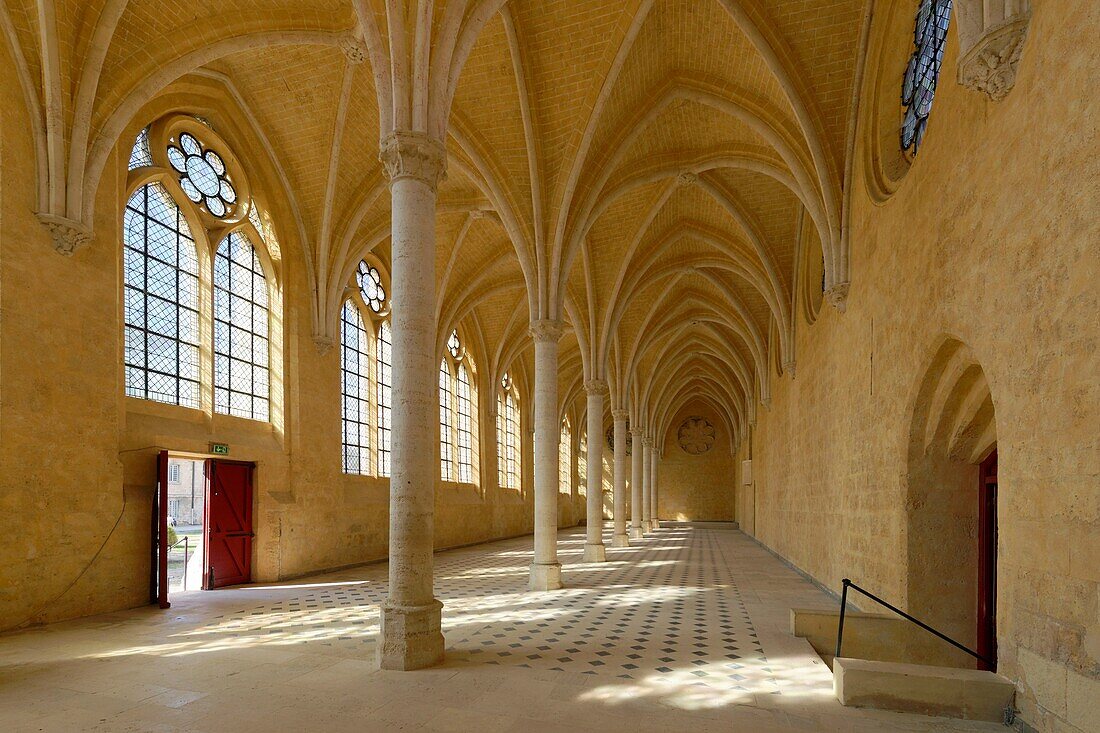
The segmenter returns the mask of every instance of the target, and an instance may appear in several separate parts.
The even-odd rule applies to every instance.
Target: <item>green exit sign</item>
[[[229,445],[222,443],[210,443],[211,453],[218,455],[228,455],[230,451],[229,450]]]

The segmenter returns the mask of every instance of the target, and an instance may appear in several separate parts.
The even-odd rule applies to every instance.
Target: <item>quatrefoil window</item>
[[[209,213],[218,218],[223,218],[229,215],[237,200],[237,192],[227,174],[226,166],[221,156],[213,150],[203,146],[196,137],[188,133],[180,133],[177,145],[169,144],[167,150],[168,161],[180,175],[180,185],[186,196],[194,203],[203,205]]]

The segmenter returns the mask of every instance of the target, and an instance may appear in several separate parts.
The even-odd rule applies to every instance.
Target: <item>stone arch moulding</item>
[[[907,440],[906,475],[907,599],[908,611],[972,648],[976,641],[978,602],[976,527],[979,521],[979,465],[996,448],[997,430],[993,400],[984,371],[968,347],[955,337],[942,337],[917,382]],[[958,656],[920,662],[967,667],[973,661]]]

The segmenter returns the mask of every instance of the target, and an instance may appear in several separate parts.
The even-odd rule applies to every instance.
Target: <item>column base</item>
[[[380,669],[405,671],[426,668],[442,663],[444,656],[445,643],[441,628],[441,611],[444,604],[434,599],[430,604],[419,606],[405,606],[384,602],[381,607],[381,613],[378,652],[378,662]]]
[[[643,539],[643,529],[639,526],[630,528],[629,539],[632,540],[639,540]]]
[[[582,562],[602,562],[606,561],[606,549],[603,543],[598,544],[586,544],[584,550]]]
[[[650,519],[650,531],[656,531],[660,529],[660,525],[659,520],[655,519]]]
[[[628,538],[626,534],[614,534],[612,540],[612,548],[622,548],[630,546]]]
[[[547,591],[560,589],[563,587],[560,563],[548,563],[544,564],[534,563],[530,567],[529,589],[532,591]]]

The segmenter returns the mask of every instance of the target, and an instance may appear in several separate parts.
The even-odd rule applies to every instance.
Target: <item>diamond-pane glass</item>
[[[377,428],[378,440],[377,452],[378,458],[378,476],[390,476],[390,471],[392,408],[392,340],[389,322],[385,320],[379,328],[378,335],[377,368],[377,412],[378,424]]]
[[[462,483],[473,483],[473,425],[474,425],[471,387],[468,370],[464,364],[459,364],[457,374],[458,458],[458,475],[457,480]]]
[[[563,422],[560,435],[559,446],[559,493],[566,494],[571,494],[572,488],[572,472],[571,468],[572,440],[569,426],[567,422]]]
[[[124,302],[124,358],[127,395],[194,408],[199,406],[198,372],[199,352],[198,316],[198,264],[196,247],[182,213],[163,186],[155,183],[143,186],[133,193],[126,205],[123,230]]]
[[[370,435],[369,414],[370,385],[369,378],[370,362],[368,333],[358,309],[351,300],[346,300],[341,315],[341,368],[343,472],[350,474],[368,475],[370,471]]]
[[[455,480],[454,431],[454,394],[452,386],[452,375],[445,359],[439,365],[440,440],[441,480],[450,481]]]
[[[233,231],[220,245],[214,259],[213,275],[214,295],[214,407],[217,412],[265,422],[270,417],[268,292],[262,266],[253,246],[244,234]]]

